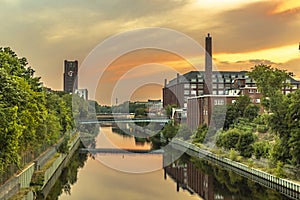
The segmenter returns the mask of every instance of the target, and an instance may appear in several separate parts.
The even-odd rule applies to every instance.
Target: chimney
[[[208,95],[212,93],[212,37],[211,39],[209,32],[205,40],[205,51],[206,49],[205,56],[205,83],[204,94]]]
[[[167,79],[165,79],[164,82],[164,86],[166,89],[167,83]]]

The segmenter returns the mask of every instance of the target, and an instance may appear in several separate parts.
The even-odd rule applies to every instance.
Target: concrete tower
[[[212,92],[212,37],[211,39],[209,32],[208,35],[205,40],[205,51],[206,49],[205,56],[205,81],[204,94],[211,94]]]
[[[73,61],[69,61],[65,60],[64,63],[64,91],[70,93],[74,93],[74,91],[78,89],[78,62],[77,60]]]

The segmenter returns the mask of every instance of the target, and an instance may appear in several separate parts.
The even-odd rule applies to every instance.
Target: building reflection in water
[[[278,192],[262,186],[259,184],[216,165],[212,164],[208,161],[192,157],[183,156],[183,157],[172,164],[164,168],[164,178],[170,177],[176,184],[177,192],[181,188],[188,191],[192,194],[196,194],[205,200],[223,200],[246,199],[257,199],[261,200],[270,199],[289,199],[289,198]]]
[[[200,196],[206,200],[212,200],[219,199],[230,200],[233,198],[229,197],[223,197],[222,195],[216,194],[214,192],[214,187],[213,183],[215,178],[211,175],[206,174],[200,170],[196,168],[192,162],[184,163],[180,163],[176,162],[171,165],[167,167],[165,167],[165,178],[166,180],[168,174],[176,183],[176,187],[178,192],[181,188],[190,192],[191,194],[196,193]]]

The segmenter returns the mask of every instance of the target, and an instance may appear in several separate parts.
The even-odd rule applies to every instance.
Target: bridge
[[[99,153],[118,154],[153,154],[163,154],[164,152],[164,150],[163,149],[155,150],[151,150],[133,149],[126,149],[108,148],[80,148],[79,151],[81,153],[90,153],[94,154]]]
[[[100,118],[97,120],[88,120],[85,121],[83,120],[78,123],[84,124],[88,124],[109,123],[144,123],[167,123],[171,120],[167,118]]]

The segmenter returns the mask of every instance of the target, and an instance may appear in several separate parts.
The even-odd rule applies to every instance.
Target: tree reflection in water
[[[79,148],[83,148],[82,144],[75,152],[74,154],[67,165],[63,170],[61,175],[54,185],[46,199],[51,200],[59,199],[58,198],[63,192],[69,195],[71,195],[71,185],[75,184],[77,181],[78,169],[83,168],[88,157],[88,153],[79,153]]]
[[[184,155],[183,157],[175,162],[171,165],[165,168],[166,172],[177,184],[177,191],[180,188],[190,191],[192,193],[196,193],[205,200],[224,199],[228,200],[239,199],[246,200],[255,199],[259,200],[272,199],[289,199],[289,198],[278,192],[265,187],[255,182],[241,176],[229,170],[223,168],[206,160],[201,159],[193,157],[187,159],[188,155]]]

